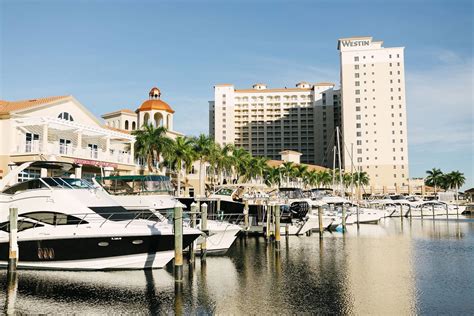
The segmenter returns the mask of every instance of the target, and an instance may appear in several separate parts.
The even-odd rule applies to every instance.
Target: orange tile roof
[[[327,170],[329,169],[322,166],[307,164],[301,163],[301,165],[305,165],[307,166],[309,171],[315,170],[318,171],[322,171]],[[267,163],[268,166],[273,167],[280,167],[286,161],[278,160],[268,160]],[[295,164],[293,165],[297,165],[299,164]]]
[[[52,97],[48,97],[35,99],[16,101],[10,101],[0,100],[0,113],[4,114],[17,111],[26,109],[37,106],[46,104],[65,99],[72,97],[70,96],[54,96]]]

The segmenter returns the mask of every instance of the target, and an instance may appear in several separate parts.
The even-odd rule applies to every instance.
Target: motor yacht
[[[158,175],[128,175],[124,176],[120,176],[98,177],[94,179],[94,183],[107,192],[115,201],[126,209],[138,215],[148,212],[152,213],[156,215],[147,219],[162,222],[171,223],[173,209],[178,201],[172,194],[174,189],[169,177]],[[224,253],[231,247],[241,230],[240,226],[216,218],[208,220],[207,225],[208,235],[206,241],[206,248],[209,253]],[[205,239],[201,235],[196,241],[196,246],[200,246]],[[190,219],[188,214],[184,213],[186,226],[190,226]],[[196,228],[201,229],[201,220],[198,215]]]
[[[133,269],[154,268],[161,268],[174,258],[174,238],[173,227],[169,223],[153,221],[142,218],[138,218],[120,205],[107,194],[91,185],[87,181],[66,176],[49,176],[9,185],[19,172],[29,167],[52,169],[53,174],[60,172],[67,174],[76,167],[72,164],[39,161],[23,164],[10,172],[0,184],[0,266],[7,266],[9,242],[9,208],[18,208],[18,226],[19,268],[38,269],[83,270]],[[187,246],[200,236],[200,230],[184,227],[183,232],[183,248]]]

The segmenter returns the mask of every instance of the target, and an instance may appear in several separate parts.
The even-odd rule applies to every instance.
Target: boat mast
[[[338,157],[339,175],[340,187],[341,193],[341,197],[344,197],[343,186],[342,176],[341,159],[340,140],[339,132],[339,128],[337,125],[336,130],[337,141]]]
[[[335,162],[336,164],[336,146],[334,146],[333,149],[333,169],[332,184],[332,188],[335,194],[335,180],[336,176],[335,172],[336,168]]]

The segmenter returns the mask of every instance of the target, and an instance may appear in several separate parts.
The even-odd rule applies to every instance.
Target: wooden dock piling
[[[250,227],[249,218],[249,203],[248,199],[245,200],[244,211],[244,222],[246,233],[247,234]]]
[[[360,227],[359,216],[359,205],[357,202],[356,211],[356,215],[357,229],[361,228]]]
[[[346,230],[346,208],[344,202],[342,205],[342,228],[343,234]]]
[[[268,203],[267,205],[264,205],[264,209],[266,209],[266,225],[265,236],[267,239],[267,240],[269,239],[271,234],[270,231],[271,212],[272,208],[270,207],[268,207]]]
[[[208,209],[208,205],[205,203],[201,205],[201,230],[205,235],[204,240],[201,244],[201,261],[206,261],[207,251],[207,240],[208,232],[207,225]]]
[[[197,224],[197,219],[196,221],[197,213],[197,205],[194,201],[191,205],[191,218],[190,225],[192,228],[196,228]],[[192,265],[194,265],[195,261],[195,255],[194,242],[190,244],[189,249],[189,263]]]
[[[323,229],[324,231],[323,222],[323,214],[322,207],[320,204],[318,207],[318,217],[319,231],[319,235],[321,239],[323,236]]]
[[[175,251],[174,270],[174,274],[175,282],[182,282],[183,276],[183,222],[182,205],[179,201],[174,208],[174,235]]]
[[[280,206],[278,205],[274,205],[275,223],[275,245],[276,251],[280,251],[280,242],[281,238],[280,225]]]
[[[19,255],[19,251],[17,239],[18,229],[18,208],[10,208],[9,211],[9,250],[8,269],[8,273],[12,273],[16,272],[17,268],[18,261]]]
[[[432,213],[433,219],[435,216],[435,207],[433,203],[432,205]]]

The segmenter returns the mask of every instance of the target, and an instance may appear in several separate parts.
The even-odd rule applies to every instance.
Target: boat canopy
[[[145,194],[162,193],[170,193],[174,191],[174,188],[169,177],[160,175],[125,175],[121,176],[96,177],[95,180],[109,193],[115,195]]]

